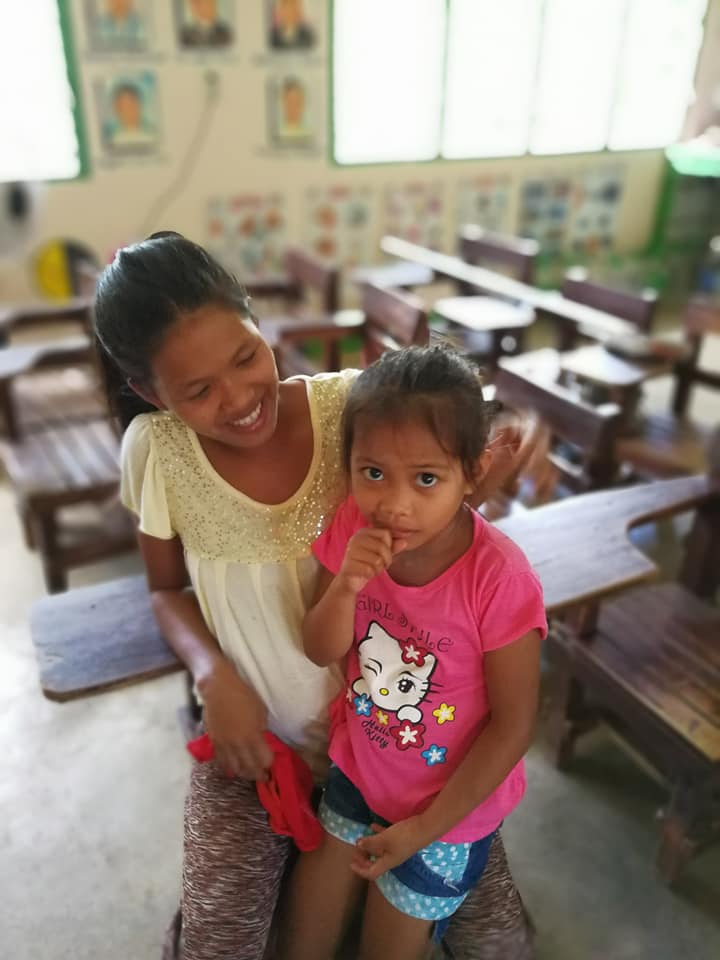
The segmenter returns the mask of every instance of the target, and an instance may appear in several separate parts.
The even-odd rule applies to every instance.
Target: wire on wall
[[[154,229],[169,206],[187,184],[194,170],[207,135],[209,133],[220,97],[220,76],[215,70],[207,70],[205,74],[205,97],[195,131],[190,140],[185,154],[181,162],[176,176],[165,190],[158,196],[141,225],[137,236],[145,237]]]

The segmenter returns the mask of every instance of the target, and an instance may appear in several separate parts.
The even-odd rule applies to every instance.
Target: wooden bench
[[[707,477],[688,477],[651,484],[581,495],[505,519],[496,525],[521,546],[542,579],[548,613],[561,612],[649,579],[656,573],[655,565],[626,538],[629,528],[674,509],[689,509],[716,496],[719,486]],[[181,669],[179,662],[163,640],[153,619],[144,577],[129,577],[42,598],[33,605],[31,616],[32,639],[38,654],[40,682],[44,695],[53,700],[69,700]]]

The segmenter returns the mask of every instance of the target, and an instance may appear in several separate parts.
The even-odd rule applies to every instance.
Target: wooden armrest
[[[15,328],[52,322],[69,321],[78,321],[86,325],[89,323],[93,301],[91,297],[77,297],[62,303],[54,304],[39,303],[14,305],[4,308],[0,313],[0,332],[8,332]]]
[[[144,576],[134,576],[44,597],[32,606],[30,621],[32,639],[35,647],[43,693],[51,700],[64,701],[182,670],[182,665],[163,638],[153,616],[146,582]]]
[[[701,475],[579,495],[529,511],[525,514],[500,521],[497,526],[523,549],[542,581],[547,609],[552,612],[603,596],[652,577],[656,571],[654,564],[627,540],[628,530],[637,525],[691,509],[711,499],[720,498],[720,472],[714,477]]]
[[[300,342],[307,340],[319,340],[330,343],[362,330],[366,318],[361,310],[344,310],[324,317],[292,318],[265,318],[260,321],[260,330],[272,347],[282,340],[287,343]]]
[[[0,350],[0,380],[7,381],[17,376],[44,366],[67,365],[90,362],[92,356],[90,339],[83,334],[72,337],[7,347]]]

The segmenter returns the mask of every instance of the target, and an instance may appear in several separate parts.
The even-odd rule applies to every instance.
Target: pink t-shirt
[[[536,628],[544,638],[547,628],[540,582],[519,547],[473,511],[473,545],[441,575],[421,588],[397,585],[386,572],[374,578],[358,596],[355,619],[355,641],[349,653],[346,672],[347,690],[331,706],[330,757],[361,792],[370,809],[391,823],[425,810],[474,744],[490,714],[483,667],[484,653],[506,645]],[[520,801],[525,791],[524,763],[520,761],[490,796],[440,839],[451,843],[470,842],[490,834]],[[331,573],[339,572],[350,536],[367,524],[351,496],[339,508],[330,526],[313,545],[314,554]]]

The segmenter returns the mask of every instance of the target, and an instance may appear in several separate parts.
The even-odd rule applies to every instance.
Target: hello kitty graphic
[[[367,704],[368,716],[371,704],[375,705],[379,711],[395,713],[400,723],[419,724],[424,716],[419,707],[432,687],[430,679],[437,665],[437,658],[411,638],[404,641],[398,640],[390,634],[375,620],[368,625],[367,634],[357,647],[361,674],[352,684],[352,690],[356,695],[356,706]]]

